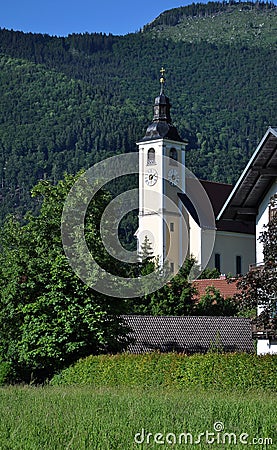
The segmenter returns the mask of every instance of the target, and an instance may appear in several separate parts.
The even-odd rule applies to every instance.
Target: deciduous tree
[[[25,223],[21,224],[16,217],[10,216],[6,221],[1,232],[0,273],[0,359],[13,363],[20,377],[26,380],[32,375],[44,378],[51,375],[56,371],[72,363],[82,356],[117,350],[124,342],[124,330],[117,315],[125,311],[125,301],[102,295],[86,285],[75,275],[63,251],[61,236],[61,216],[65,198],[77,177],[67,175],[55,186],[45,181],[39,182],[32,192],[33,197],[43,199],[38,216],[28,214],[25,218]],[[106,257],[101,248],[98,226],[102,211],[110,197],[106,192],[102,192],[90,204],[87,215],[86,232],[87,241],[91,251],[95,252],[99,260]],[[90,275],[97,278],[96,272]]]

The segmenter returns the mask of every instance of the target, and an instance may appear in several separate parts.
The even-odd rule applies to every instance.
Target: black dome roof
[[[142,141],[159,139],[164,138],[181,142],[184,142],[182,138],[180,137],[176,127],[172,123],[170,112],[171,105],[168,97],[161,91],[160,95],[155,98],[154,109],[154,115],[152,123],[148,127]]]

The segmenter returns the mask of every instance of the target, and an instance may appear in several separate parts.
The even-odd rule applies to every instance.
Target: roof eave
[[[277,137],[277,128],[273,127],[269,127],[266,132],[245,168],[231,193],[224,204],[216,219],[217,221],[223,218],[223,215],[227,209],[235,195],[238,191],[245,177],[252,165],[268,137],[271,134]]]

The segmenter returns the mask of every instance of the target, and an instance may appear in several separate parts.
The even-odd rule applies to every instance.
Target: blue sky
[[[191,4],[194,0],[158,0],[74,0],[2,0],[0,12],[0,28],[12,29],[27,32],[33,32],[46,33],[52,35],[65,36],[71,33],[98,32],[117,34],[121,35],[137,31],[164,11],[168,9]]]

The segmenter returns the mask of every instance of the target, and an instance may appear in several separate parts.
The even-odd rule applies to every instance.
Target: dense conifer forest
[[[148,124],[152,119],[154,98],[159,92],[159,70],[162,65],[167,69],[166,93],[172,102],[172,118],[182,137],[189,139],[186,161],[188,166],[198,177],[216,181],[234,183],[268,127],[277,125],[275,93],[276,89],[276,34],[277,28],[276,7],[273,3],[228,2],[210,2],[206,5],[194,4],[165,12],[137,33],[120,36],[100,34],[73,34],[66,37],[57,37],[0,29],[0,183],[1,221],[7,213],[16,211],[18,215],[36,207],[30,197],[30,190],[39,179],[60,180],[65,172],[74,174],[111,155],[123,152],[136,151],[136,143],[143,135]]]

